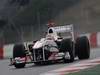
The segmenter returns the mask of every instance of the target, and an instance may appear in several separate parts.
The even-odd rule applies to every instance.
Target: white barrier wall
[[[3,48],[3,58],[10,58],[14,56],[12,56],[13,54],[13,48],[14,44],[8,44],[10,45],[5,45]]]
[[[10,45],[5,45],[3,48],[3,58],[12,58],[13,56],[13,48],[14,44],[8,44]],[[25,47],[27,43],[28,46],[28,44],[32,44],[32,42],[24,42]]]

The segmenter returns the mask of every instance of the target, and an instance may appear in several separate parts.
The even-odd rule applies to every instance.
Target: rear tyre
[[[16,44],[15,46],[14,44],[13,51],[13,58],[15,59],[17,57],[25,57],[26,56],[25,51],[25,46],[22,44]],[[25,67],[25,63],[21,63],[19,64],[15,63],[14,66],[17,68],[21,68]]]
[[[72,41],[70,40],[72,39],[66,39],[62,40],[60,49],[62,53],[63,51],[65,54],[64,58],[63,58],[65,63],[68,62],[73,62],[74,60],[74,46],[73,48],[74,45]],[[70,57],[69,59],[66,58],[65,55],[66,57],[66,52],[68,52]]]
[[[76,39],[76,41],[75,50],[77,55],[79,59],[88,59],[90,56],[90,46],[88,38],[85,36],[83,36]]]

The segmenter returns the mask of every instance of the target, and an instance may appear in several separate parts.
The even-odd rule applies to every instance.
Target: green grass
[[[79,71],[79,72],[67,74],[68,75],[100,75],[100,65],[98,65],[92,68]]]

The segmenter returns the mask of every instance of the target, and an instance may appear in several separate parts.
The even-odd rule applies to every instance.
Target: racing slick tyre
[[[15,59],[17,57],[25,57],[26,56],[25,51],[25,46],[22,44],[15,44],[13,48],[13,59]],[[17,68],[21,68],[25,67],[25,63],[16,63],[13,65]]]
[[[63,40],[62,40],[60,49],[63,53],[64,51],[65,56],[64,54],[64,58],[63,58],[65,63],[68,62],[73,62],[74,60],[74,48],[73,50],[74,46],[73,48],[74,44],[71,40],[72,39],[65,39]],[[66,58],[66,53],[68,53],[69,54],[69,58]]]
[[[79,37],[76,39],[75,50],[77,55],[79,59],[88,59],[90,56],[90,46],[88,38],[85,36],[81,36],[83,37]]]

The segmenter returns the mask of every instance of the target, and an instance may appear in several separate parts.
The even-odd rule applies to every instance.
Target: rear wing
[[[61,33],[66,32],[74,32],[73,29],[73,24],[69,24],[71,25],[59,26],[55,27],[51,27],[48,29],[48,33],[50,30],[53,30],[53,32]]]
[[[74,41],[74,33],[73,24],[69,24],[71,25],[60,26],[54,27],[50,27],[48,30],[48,34],[53,33],[57,33],[55,34],[60,33],[66,33],[64,32],[69,33],[71,33],[72,40]]]

